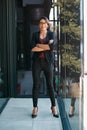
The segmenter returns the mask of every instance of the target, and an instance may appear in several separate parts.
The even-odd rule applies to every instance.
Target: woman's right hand
[[[54,40],[49,40],[49,44],[52,44]]]

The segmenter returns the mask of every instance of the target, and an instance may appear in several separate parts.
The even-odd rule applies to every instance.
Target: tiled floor
[[[32,99],[30,98],[11,98],[8,103],[4,110],[3,111],[0,116],[0,130],[62,130],[61,120],[59,116],[59,118],[54,118],[52,115],[50,108],[50,99],[48,98],[39,98],[38,103],[38,114],[37,118],[33,119],[32,119],[31,115],[32,109],[33,108],[32,105]],[[59,110],[57,106],[58,112]]]

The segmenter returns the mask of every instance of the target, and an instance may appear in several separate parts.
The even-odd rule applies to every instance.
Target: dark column
[[[8,68],[7,67],[8,71],[8,82],[9,92],[9,96],[15,96],[16,88],[16,34],[15,36],[16,32],[16,23],[15,25],[16,21],[15,23],[16,18],[15,13],[15,0],[5,0],[7,1],[3,0],[6,2],[6,7],[7,21],[6,28],[7,26],[6,30],[6,34],[7,46],[7,54]]]
[[[7,12],[6,4],[6,0],[0,0],[0,30],[1,28],[0,33],[0,56],[1,54],[0,59],[1,57],[0,61],[1,73],[3,74],[2,78],[4,83],[3,84],[3,97],[7,97],[8,95],[8,90],[7,92],[8,88],[7,75],[8,72],[7,71],[7,63],[8,65],[7,58],[7,53],[6,46],[7,48],[6,41],[7,43],[6,39],[8,38],[6,36],[7,32],[6,34],[7,22],[7,17],[6,10]]]

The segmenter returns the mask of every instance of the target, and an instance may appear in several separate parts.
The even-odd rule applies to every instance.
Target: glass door
[[[82,123],[79,117],[81,116],[82,119],[82,117],[80,111],[80,109],[82,109],[80,105],[80,86],[81,67],[80,46],[81,48],[80,42],[81,44],[81,38],[80,31],[81,33],[80,16],[80,0],[72,2],[71,2],[67,0],[63,0],[62,2],[61,0],[61,18],[60,16],[61,24],[61,82],[63,83],[62,90],[61,92],[61,85],[59,89],[60,89],[59,95],[63,94],[62,95],[63,99],[64,97],[65,109],[67,112],[71,126],[72,129],[76,129],[79,130],[80,123],[82,126]],[[71,118],[75,118],[74,126],[73,126]]]
[[[17,67],[17,96],[21,96],[24,97],[28,96],[28,97],[32,95],[32,87],[33,83],[32,78],[32,68],[31,66],[32,62],[31,58],[32,56],[30,48],[32,33],[37,30],[38,30],[37,20],[34,19],[39,16],[36,14],[37,16],[35,16],[35,13],[37,13],[38,7],[38,5],[33,5],[34,3],[31,5],[31,1],[29,5],[29,2],[28,5],[23,5],[23,4],[22,0],[20,1],[18,1],[16,0],[16,40],[17,46],[16,44],[17,48],[17,59],[16,63]],[[40,94],[41,96],[45,95],[46,96],[47,94],[45,86],[45,81],[43,73],[41,75],[41,85]],[[43,11],[43,9],[40,10]],[[36,12],[33,11],[36,10]]]
[[[55,79],[56,87],[55,89],[57,93],[58,97],[60,97],[63,99],[65,107],[65,111],[67,112],[68,118],[72,129],[76,129],[79,130],[80,127],[82,127],[82,108],[81,104],[82,100],[82,96],[80,95],[80,91],[82,87],[80,83],[81,75],[81,21],[80,17],[81,13],[81,6],[80,0],[75,1],[63,0],[57,1],[59,0],[52,0],[52,7],[50,13],[50,19],[52,27],[51,27],[54,32],[55,30],[57,41],[56,39],[57,46],[55,56]]]

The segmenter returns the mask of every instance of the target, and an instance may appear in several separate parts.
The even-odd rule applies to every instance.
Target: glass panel
[[[5,53],[5,49],[4,42],[3,38],[5,38],[5,33],[4,26],[6,26],[2,23],[5,23],[3,21],[5,20],[5,16],[3,14],[5,13],[2,13],[6,11],[4,10],[3,12],[4,4],[3,6],[3,2],[4,1],[0,0],[0,114],[7,100],[8,99],[4,97],[6,97],[6,93],[5,92],[7,91],[6,84],[5,80],[7,80],[4,78],[8,78],[6,76],[6,71],[4,74],[4,70],[7,68],[4,69],[4,64],[6,64],[2,62],[5,61],[6,63],[5,58],[6,60],[6,55],[4,55]],[[3,33],[4,31],[4,35]]]
[[[30,24],[29,17],[29,8],[24,7],[16,1],[17,10],[16,15],[16,23],[17,27],[16,25],[17,42],[16,41],[17,45],[17,95],[20,96],[26,96],[26,95],[28,96],[32,94],[31,89],[32,91],[32,80],[31,65],[30,47],[30,26],[29,22]]]
[[[81,74],[80,69],[81,71],[80,64],[81,64],[80,57],[80,14],[79,16],[80,12],[79,8],[80,6],[80,1],[73,2],[69,2],[68,0],[64,2],[64,6],[61,5],[61,76],[64,80],[64,81],[68,87],[70,85],[68,96],[66,92],[65,96],[68,97],[66,96],[70,97],[74,96],[78,97],[78,93],[74,93],[73,91],[75,91],[70,89],[72,88],[73,89],[74,86],[78,86],[79,84],[80,72]],[[76,6],[76,8],[73,7]],[[75,87],[78,88],[80,87]],[[77,84],[74,84],[75,83]],[[74,94],[76,95],[73,95]]]
[[[80,107],[79,101],[80,83],[80,78],[81,70],[80,65],[81,67],[80,50],[80,30],[81,32],[80,25],[80,2],[79,0],[72,2],[68,0],[61,0],[60,18],[60,43],[61,51],[60,49],[61,59],[61,70],[60,77],[59,92],[59,96],[63,97],[65,105],[66,110],[69,117],[70,117],[76,116],[74,118],[74,120],[72,124],[72,120],[69,118],[69,119],[72,129],[76,129],[79,130],[79,123],[82,123],[80,122],[79,121],[79,105]],[[74,126],[73,124],[74,123]]]
[[[80,119],[79,120],[80,114],[82,115],[82,109],[80,103],[81,98],[79,97],[80,91],[80,81],[81,71],[81,67],[80,46],[81,40],[80,42],[81,37],[80,34],[81,30],[80,19],[80,0],[74,1],[64,0],[60,0],[60,4],[58,0],[57,1],[53,1],[53,7],[52,5],[54,12],[52,13],[53,15],[53,19],[51,19],[51,29],[52,29],[56,32],[57,40],[57,49],[58,71],[57,75],[55,75],[56,85],[56,91],[58,92],[58,96],[62,97],[65,104],[65,108],[68,115],[68,117],[73,117],[74,115],[74,118],[72,120],[69,118],[70,123],[72,129],[76,129],[79,130],[79,124],[83,125]],[[72,114],[69,112],[73,112],[74,110],[74,114],[70,115]],[[50,11],[50,15],[51,17],[51,13]],[[81,113],[79,113],[80,110]]]
[[[49,20],[53,20],[53,8],[51,8],[49,18]]]
[[[28,5],[24,7],[21,4],[19,5],[17,0],[16,1],[16,6],[17,10],[16,15],[16,23],[17,27],[16,25],[17,41],[17,96],[31,96],[32,94],[32,87],[33,83],[32,78],[32,67],[31,69],[32,59],[31,61],[32,54],[30,48],[31,41],[32,35],[32,33],[38,30],[38,25],[37,25],[39,17],[43,14],[43,8],[39,8],[36,6],[35,8],[35,5],[31,7],[31,5]],[[40,94],[42,97],[42,95],[46,96],[47,95],[45,79],[43,74],[42,72],[40,79],[41,77],[41,85]],[[38,14],[38,10],[39,12],[40,10],[39,15]],[[36,9],[37,11],[35,11]]]
[[[55,20],[57,20],[57,8],[56,6],[54,12],[55,10],[54,14],[55,12]]]

